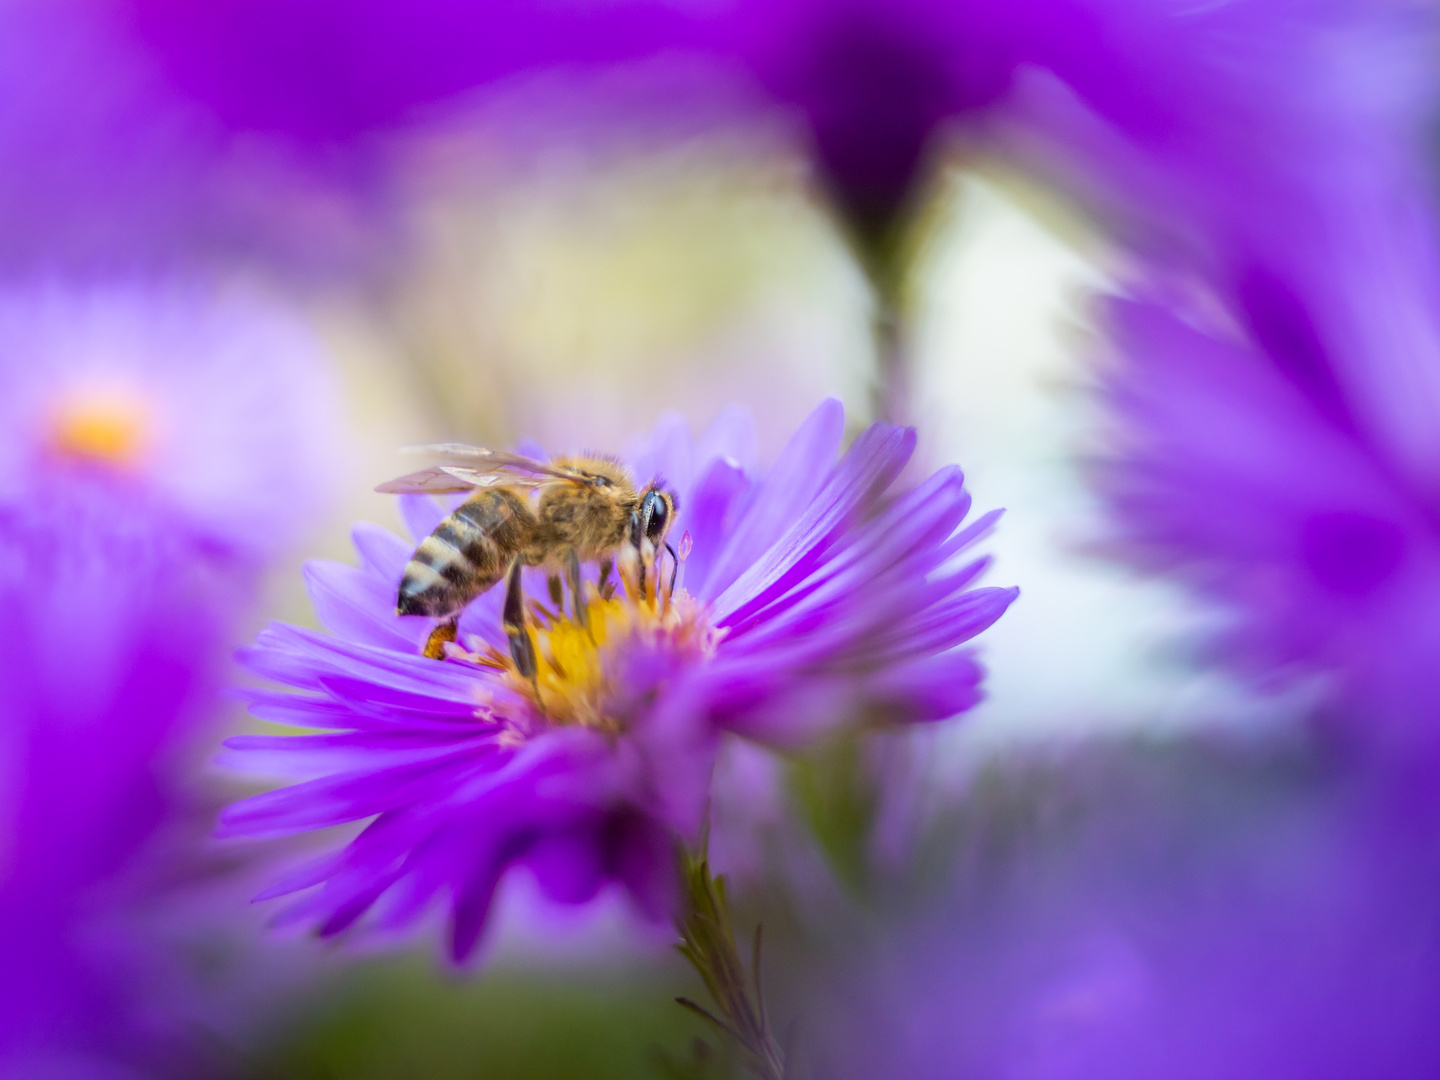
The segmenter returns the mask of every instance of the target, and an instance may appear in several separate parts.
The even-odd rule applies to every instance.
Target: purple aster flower
[[[645,913],[662,918],[676,909],[676,844],[695,844],[703,828],[710,772],[719,739],[732,734],[774,747],[797,748],[845,725],[941,719],[976,702],[981,671],[963,644],[999,617],[1017,593],[1011,589],[970,587],[986,564],[962,554],[996,519],[993,513],[961,528],[970,505],[958,469],[946,468],[911,489],[896,486],[913,449],[913,432],[883,424],[870,427],[838,460],[844,413],[833,400],[818,407],[763,475],[744,465],[748,427],[732,416],[696,443],[681,422],[665,423],[629,457],[638,477],[662,472],[679,498],[682,562],[673,594],[653,571],[640,588],[633,552],[622,564],[623,588],[584,586],[591,630],[533,601],[529,630],[539,669],[533,681],[519,676],[506,646],[498,588],[467,608],[444,661],[421,656],[434,620],[395,615],[398,584],[414,545],[372,525],[355,528],[360,567],[316,563],[307,571],[312,597],[329,634],[273,625],[244,656],[249,668],[286,688],[248,691],[255,715],[324,734],[238,737],[229,743],[252,770],[278,767],[302,782],[241,802],[225,814],[222,829],[229,836],[272,836],[367,821],[350,844],[280,881],[266,896],[308,891],[291,911],[332,936],[368,914],[377,927],[403,926],[443,894],[450,910],[450,952],[459,961],[476,948],[498,880],[513,867],[526,866],[549,898],[575,904],[618,881]],[[445,512],[427,496],[407,496],[403,507],[414,538],[428,536]],[[529,596],[545,595],[543,575],[529,584]]]
[[[123,1063],[151,1075],[187,1069],[171,1028],[153,1016],[148,973],[163,961],[123,929],[123,913],[153,887],[157,837],[188,809],[179,771],[197,735],[217,716],[215,692],[239,618],[247,610],[266,560],[291,538],[323,487],[330,407],[317,350],[305,332],[258,303],[218,300],[199,289],[133,284],[73,288],[57,284],[0,294],[0,700],[0,944],[0,1076],[111,1074]]]

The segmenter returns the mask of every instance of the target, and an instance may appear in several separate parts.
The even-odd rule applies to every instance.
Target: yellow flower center
[[[143,449],[148,417],[143,403],[130,395],[113,391],[85,391],[63,402],[54,414],[51,429],[52,446],[67,457],[119,465],[132,464]]]
[[[521,676],[508,652],[488,647],[483,654],[462,654],[465,660],[503,672],[510,688],[530,701],[549,722],[560,725],[580,725],[618,734],[627,722],[618,705],[632,687],[622,686],[623,655],[633,649],[665,653],[681,662],[702,661],[710,656],[721,634],[708,624],[706,608],[683,590],[659,599],[651,595],[637,601],[625,593],[601,597],[587,584],[587,619],[583,624],[571,614],[560,614],[532,600],[527,626],[537,663],[534,681]],[[640,593],[631,577],[632,593]]]
[[[704,618],[704,608],[684,591],[665,601],[590,597],[587,605],[588,626],[535,605],[529,632],[536,648],[537,670],[535,681],[524,680],[510,665],[508,675],[513,685],[528,696],[544,714],[557,724],[575,724],[618,732],[625,718],[614,715],[612,707],[621,688],[616,684],[618,660],[623,649],[644,648],[704,659],[713,649],[718,636]]]

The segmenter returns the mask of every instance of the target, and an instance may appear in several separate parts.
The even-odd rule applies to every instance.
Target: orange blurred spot
[[[139,402],[118,394],[85,394],[65,402],[57,411],[52,429],[54,448],[66,456],[121,465],[133,462],[142,450],[147,427],[145,410]]]

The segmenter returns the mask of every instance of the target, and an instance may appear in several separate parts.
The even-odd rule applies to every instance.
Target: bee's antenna
[[[678,574],[679,564],[679,559],[674,548],[666,541],[664,545],[666,550],[669,552],[672,558],[672,571],[669,584],[669,594],[672,598]]]

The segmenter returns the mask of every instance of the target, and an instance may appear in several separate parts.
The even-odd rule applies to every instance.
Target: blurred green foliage
[[[279,1080],[536,1080],[580,1078],[587,1080],[663,1080],[689,1072],[695,1038],[710,1035],[701,1022],[673,1002],[674,995],[694,980],[677,966],[596,972],[491,969],[469,978],[437,976],[433,962],[413,957],[359,964],[286,1031],[280,1033],[252,1075]]]
[[[865,759],[863,738],[855,733],[845,733],[825,741],[806,757],[795,760],[790,773],[791,797],[811,835],[839,880],[857,895],[865,892],[871,873],[868,844],[877,802],[876,780]]]

